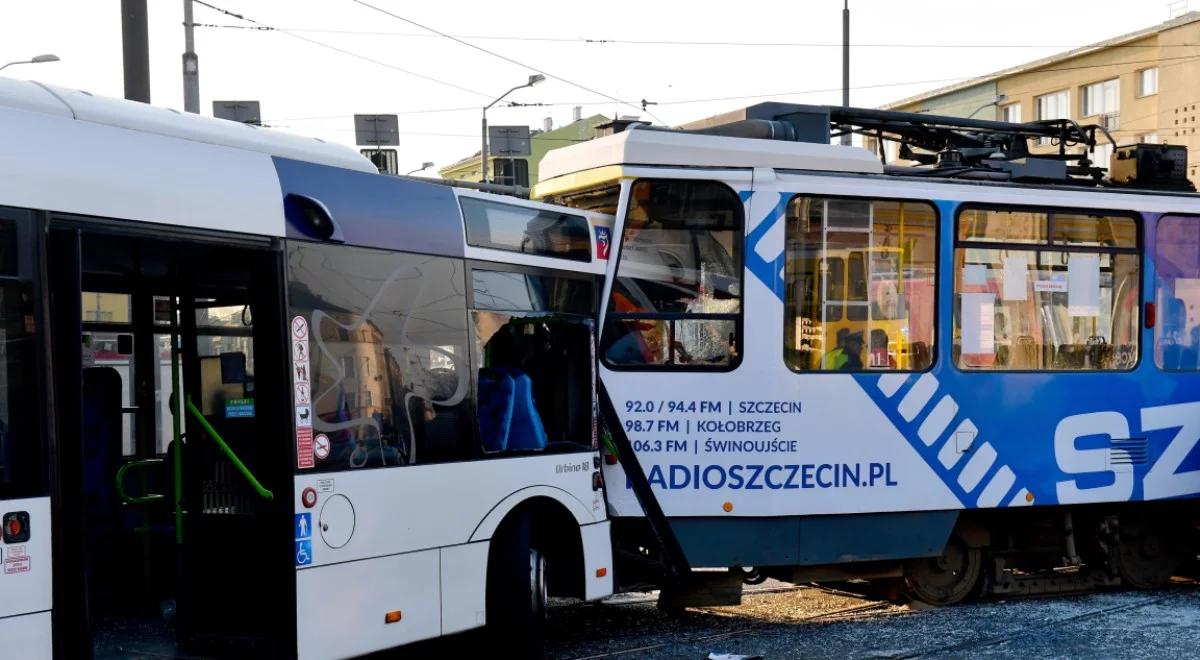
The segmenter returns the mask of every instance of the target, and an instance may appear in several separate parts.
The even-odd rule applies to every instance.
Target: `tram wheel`
[[[915,599],[931,605],[946,606],[958,603],[974,593],[980,582],[982,570],[982,550],[970,547],[959,536],[951,536],[942,554],[937,557],[914,560],[906,564],[904,582],[908,594]]]
[[[1147,522],[1136,525],[1122,525],[1118,550],[1117,570],[1123,582],[1130,586],[1141,589],[1154,589],[1164,586],[1169,580],[1177,566],[1177,556],[1173,549],[1173,545],[1161,525]]]
[[[529,658],[540,658],[544,657],[547,620],[546,554],[531,516],[523,514],[505,523],[493,538],[489,552],[486,596],[487,610],[487,627],[491,641],[506,650],[510,657]]]

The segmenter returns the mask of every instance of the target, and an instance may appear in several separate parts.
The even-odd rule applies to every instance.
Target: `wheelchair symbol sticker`
[[[295,555],[296,566],[300,566],[311,565],[313,560],[312,553],[311,540],[298,540],[294,542],[296,550]]]

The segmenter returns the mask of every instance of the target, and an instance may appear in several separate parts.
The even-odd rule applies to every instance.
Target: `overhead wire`
[[[595,95],[603,97],[611,101],[637,109],[649,115],[661,123],[666,124],[646,108],[646,104],[636,104],[598,90],[582,84],[483,47],[419,22],[415,21],[373,4],[364,0],[350,0],[351,2],[440,36],[488,55],[543,75]]]
[[[648,40],[613,38],[565,37],[502,35],[460,35],[451,35],[460,39],[578,44],[653,45],[692,46],[841,48],[844,44],[829,42],[768,42],[714,40],[680,40],[660,39]],[[854,48],[970,49],[1004,48],[1008,49],[1031,48],[1056,48],[1072,50],[1087,48],[1091,45],[990,43],[903,43],[870,42],[850,44]],[[300,32],[365,36],[392,36],[426,38],[440,37],[444,35],[429,33],[321,28],[289,28],[268,28]],[[1124,48],[1200,48],[1200,44],[1118,44],[1101,47],[1105,49]],[[265,29],[241,25],[215,24],[197,24],[196,27],[227,29]]]
[[[423,74],[359,53],[301,35],[294,32],[269,25],[243,15],[209,3],[204,0],[192,0],[197,4],[220,13],[252,24],[257,27],[259,31],[267,31],[278,32],[298,40],[381,66],[411,76],[436,84],[484,98],[491,98],[488,94],[437,78]]]

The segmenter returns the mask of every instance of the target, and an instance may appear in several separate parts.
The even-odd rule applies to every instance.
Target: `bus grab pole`
[[[182,480],[182,422],[181,395],[179,365],[180,356],[178,326],[178,301],[176,296],[170,296],[171,344],[171,369],[173,400],[171,400],[174,450],[173,461],[173,497],[176,544],[183,544]]]

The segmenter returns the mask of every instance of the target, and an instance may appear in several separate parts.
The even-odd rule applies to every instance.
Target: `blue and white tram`
[[[1200,197],[1162,191],[1074,184],[1059,160],[1060,181],[1023,182],[1019,170],[1027,161],[934,167],[886,167],[867,150],[828,145],[829,110],[820,109],[823,131],[811,143],[741,137],[756,132],[793,133],[813,123],[751,119],[691,132],[635,128],[552,152],[544,159],[536,195],[547,201],[615,213],[617,218],[604,300],[599,366],[602,389],[610,394],[616,450],[604,466],[615,536],[661,552],[663,562],[676,568],[731,567],[788,579],[902,578],[912,596],[933,603],[956,603],[985,582],[996,593],[1164,582],[1185,552],[1189,520],[1175,502],[1200,493]],[[1039,135],[1072,127],[975,122],[968,130],[1030,130]],[[813,108],[766,103],[777,117],[812,117]],[[919,117],[918,137],[939,118]]]
[[[143,653],[170,658],[180,647],[219,656],[325,658],[348,657],[489,624],[517,654],[537,654],[547,592],[595,600],[612,592],[611,553],[593,416],[594,315],[604,264],[594,253],[593,226],[601,216],[380,174],[349,148],[30,82],[0,81],[0,513],[0,629],[4,658],[114,658]]]

